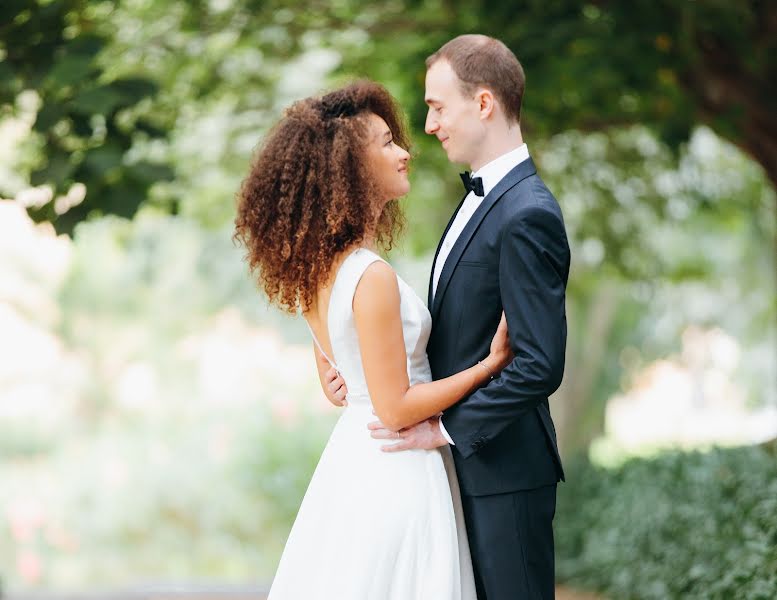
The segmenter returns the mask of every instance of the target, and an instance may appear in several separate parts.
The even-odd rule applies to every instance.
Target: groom
[[[547,398],[559,387],[563,376],[566,336],[565,291],[571,259],[560,206],[538,175],[521,135],[520,114],[525,81],[523,70],[515,55],[499,40],[480,35],[463,35],[450,41],[427,59],[425,100],[428,108],[425,130],[440,141],[451,162],[469,164],[474,173],[461,175],[467,192],[443,234],[433,263],[428,302],[433,324],[427,350],[434,379],[441,379],[471,366],[488,355],[490,342],[504,310],[515,359],[490,383],[438,416],[399,432],[402,440],[383,449],[395,451],[451,445],[460,486],[479,600],[549,599],[554,597],[554,552],[552,523],[555,511],[556,483],[564,478]],[[377,422],[370,424],[373,438],[390,439],[398,436]]]

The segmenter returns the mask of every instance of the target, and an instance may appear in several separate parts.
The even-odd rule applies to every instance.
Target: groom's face
[[[485,133],[481,119],[480,104],[474,95],[470,97],[462,92],[462,83],[448,62],[440,58],[427,70],[425,86],[425,101],[428,107],[425,129],[426,133],[437,137],[451,162],[468,164],[472,163],[477,153],[477,149]]]

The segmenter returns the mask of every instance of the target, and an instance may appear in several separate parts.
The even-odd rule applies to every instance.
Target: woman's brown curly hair
[[[369,170],[366,147],[369,140],[367,115],[371,112],[385,120],[397,145],[408,148],[408,140],[402,116],[395,101],[384,87],[374,82],[359,81],[320,97],[301,100],[290,106],[258,150],[249,173],[239,190],[234,239],[245,245],[247,262],[272,303],[291,313],[310,310],[318,288],[329,279],[336,257],[346,249],[373,237],[381,248],[388,250],[404,222],[397,200],[384,203]]]

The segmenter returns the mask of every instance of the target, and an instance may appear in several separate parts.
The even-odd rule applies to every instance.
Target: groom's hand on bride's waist
[[[439,417],[435,416],[410,427],[404,428],[397,432],[387,429],[380,420],[369,422],[368,427],[371,436],[375,439],[393,440],[394,443],[382,446],[381,450],[387,452],[394,452],[412,449],[424,449],[429,450],[449,444],[440,431]]]

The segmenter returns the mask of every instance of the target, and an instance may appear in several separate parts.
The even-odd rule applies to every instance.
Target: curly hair
[[[385,121],[398,145],[408,148],[408,140],[403,117],[395,101],[384,87],[374,82],[359,81],[322,96],[300,100],[291,105],[257,151],[252,166],[239,191],[234,239],[245,246],[247,263],[272,304],[290,313],[310,311],[320,285],[329,280],[336,257],[346,249],[362,242],[370,235],[383,250],[390,250],[404,223],[398,200],[383,203],[367,164],[368,114],[373,113]]]

